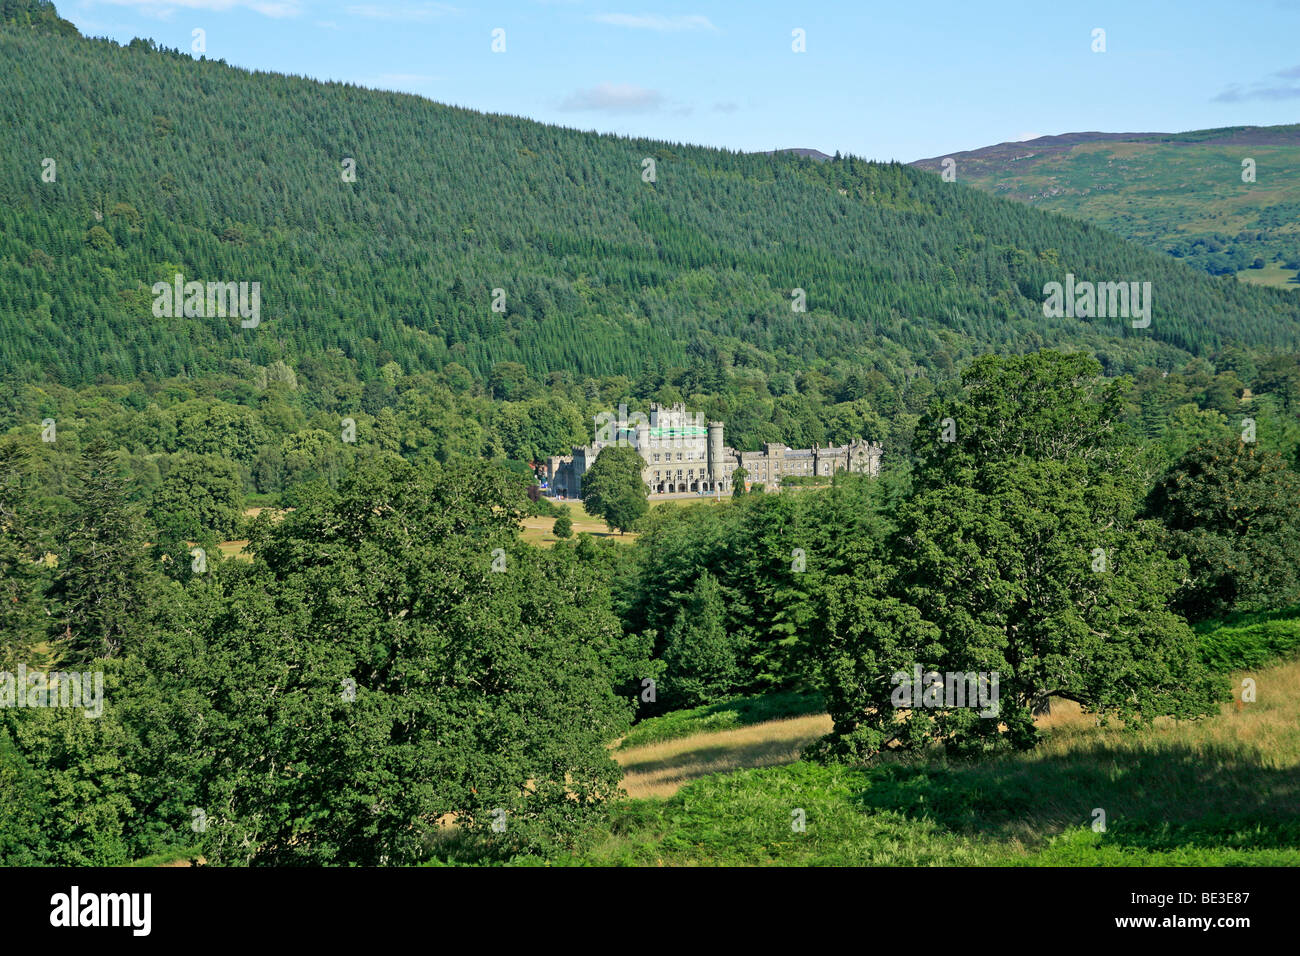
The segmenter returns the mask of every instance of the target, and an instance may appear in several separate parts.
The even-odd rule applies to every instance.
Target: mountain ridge
[[[184,374],[336,354],[371,379],[386,362],[431,370],[458,363],[484,378],[501,362],[522,363],[531,374],[624,375],[705,361],[771,370],[858,363],[896,381],[977,353],[1056,345],[1093,350],[1111,372],[1174,364],[1232,342],[1286,348],[1298,335],[1293,304],[1267,291],[1230,288],[1083,225],[957,189],[910,167],[845,158],[820,162],[589,133],[438,104],[418,97],[236,68],[153,46],[0,30],[6,63],[0,116],[11,133],[0,146],[0,357],[19,379],[69,383]],[[1043,319],[1043,286],[1070,273],[1102,280],[1154,279],[1159,290],[1152,329],[1136,331],[1123,322]],[[226,317],[158,318],[151,311],[150,287],[180,274],[196,281],[261,281],[265,321],[251,334]],[[43,159],[56,160],[56,180],[41,180]]]
[[[1071,133],[988,146],[915,161],[911,166],[940,173],[949,161],[958,182],[1035,207],[1089,221],[1151,249],[1172,256],[1213,275],[1232,275],[1249,282],[1300,291],[1300,125],[1238,126],[1175,133]]]
[[[965,150],[960,150],[911,161],[909,165],[940,172],[944,158],[971,157],[987,157],[1003,152],[1013,152],[1018,147],[1044,149],[1102,142],[1150,142],[1194,144],[1213,141],[1221,141],[1257,145],[1300,145],[1300,124],[1278,126],[1248,126],[1215,128],[1182,132],[1115,133],[1092,131],[1045,135],[1025,140],[1013,140]]]

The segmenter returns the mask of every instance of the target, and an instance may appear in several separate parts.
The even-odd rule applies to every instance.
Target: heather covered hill
[[[1109,372],[1177,365],[1227,344],[1288,349],[1300,339],[1296,300],[1277,291],[1229,286],[1086,225],[981,195],[906,166],[755,155],[594,134],[444,106],[417,97],[228,67],[136,41],[129,45],[9,28],[0,29],[0,123],[0,363],[14,379],[69,384],[212,373],[239,359],[263,367],[333,350],[366,382],[390,360],[410,370],[459,364],[484,379],[498,362],[519,362],[538,380],[551,371],[633,375],[724,353],[735,366],[796,372],[829,360],[871,367],[895,382],[985,351],[1020,351],[1054,345],[1093,350]],[[1042,286],[1069,273],[1100,281],[1149,280],[1155,289],[1152,327],[1134,330],[1122,319],[1044,319]],[[188,280],[261,283],[261,325],[242,329],[237,317],[155,318],[150,287],[179,273]],[[807,312],[793,311],[794,289],[806,292]],[[345,181],[344,159],[355,159],[355,181]],[[654,182],[643,179],[646,158],[655,160]]]
[[[1086,220],[1214,275],[1234,275],[1251,283],[1290,289],[1300,289],[1300,125],[1264,127],[1234,127],[1179,133],[1072,133],[1006,143],[915,161],[916,167],[939,172],[945,159],[954,159],[958,181],[997,195]]]

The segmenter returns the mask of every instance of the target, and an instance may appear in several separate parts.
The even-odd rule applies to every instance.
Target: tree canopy
[[[644,460],[634,447],[622,445],[611,445],[603,448],[582,478],[582,499],[588,511],[603,518],[609,527],[618,529],[621,533],[630,530],[648,510],[648,487],[642,479]]]

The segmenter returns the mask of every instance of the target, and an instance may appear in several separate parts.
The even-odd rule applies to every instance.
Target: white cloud
[[[653,14],[634,15],[626,14],[609,13],[592,15],[590,19],[596,22],[635,29],[642,29],[663,32],[676,32],[702,30],[713,31],[718,30],[707,17],[700,15],[665,16]]]
[[[656,111],[663,106],[663,95],[657,91],[628,84],[613,84],[605,83],[590,89],[576,91],[561,102],[560,109],[567,111],[595,111],[611,113],[639,113]]]
[[[1246,89],[1240,83],[1232,83],[1213,98],[1213,102],[1233,103],[1248,100],[1283,100],[1300,98],[1300,85],[1294,82],[1300,75],[1300,65],[1276,71],[1267,79],[1256,82]],[[1283,82],[1279,82],[1272,77],[1280,78]]]

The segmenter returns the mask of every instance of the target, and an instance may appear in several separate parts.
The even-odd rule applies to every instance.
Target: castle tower
[[[724,479],[724,448],[723,423],[719,421],[710,421],[707,426],[707,469],[709,482],[712,486]]]

